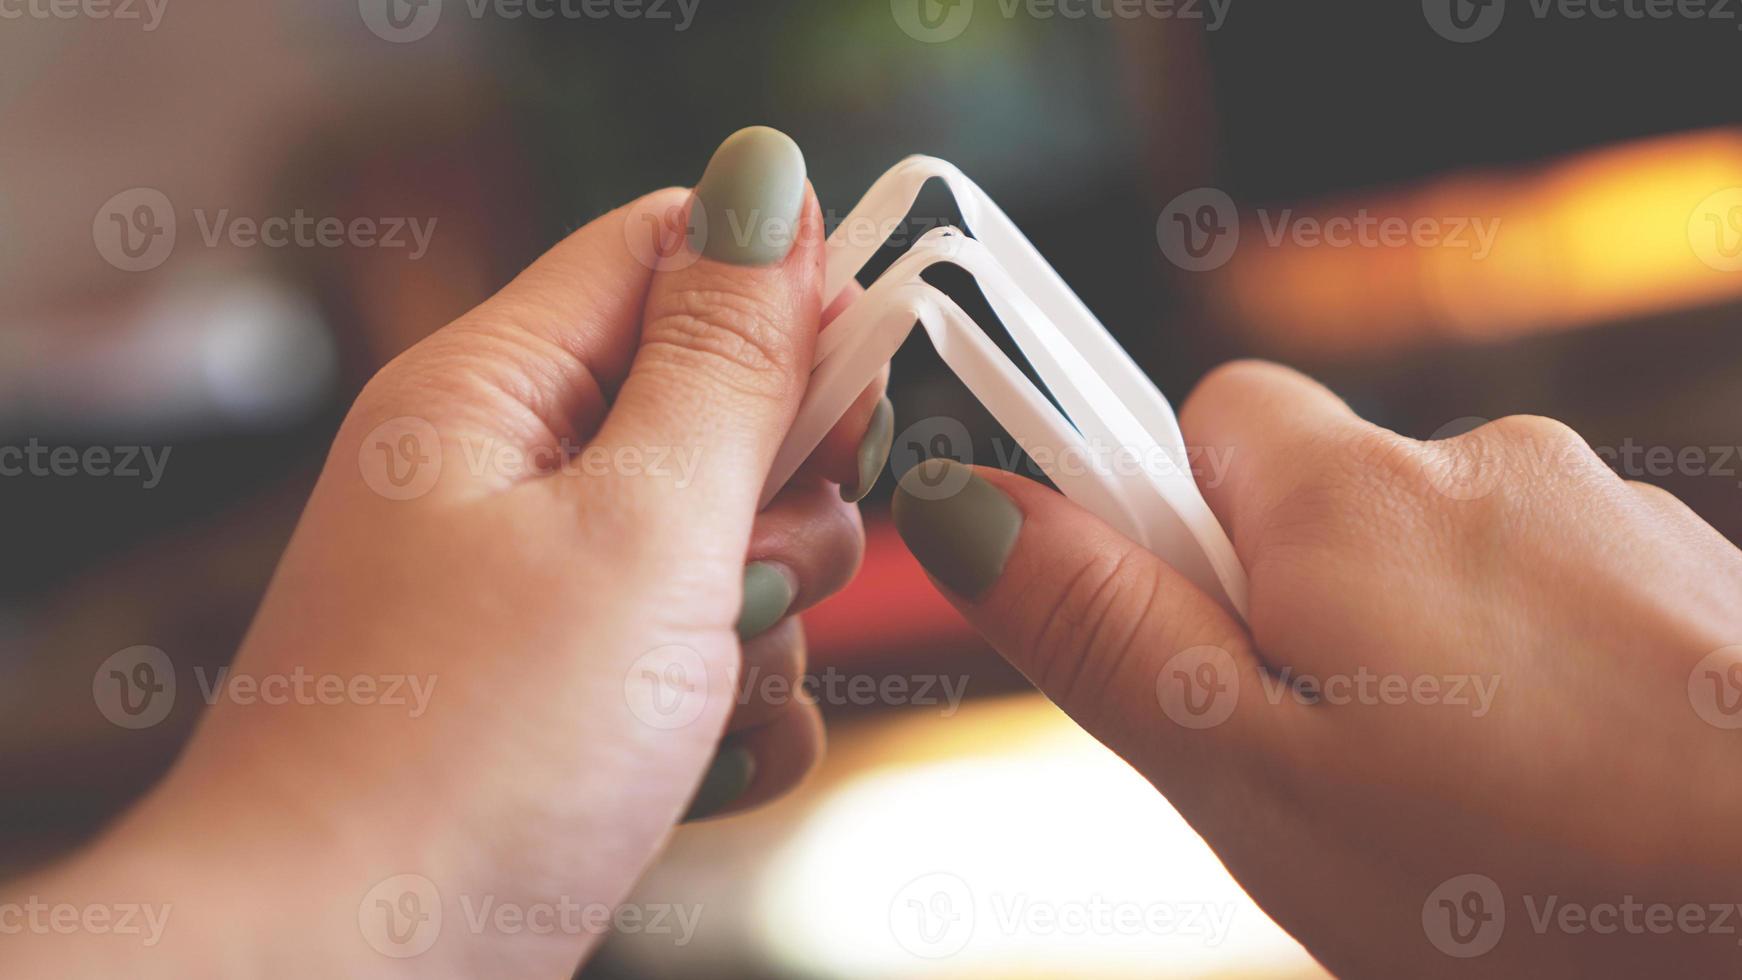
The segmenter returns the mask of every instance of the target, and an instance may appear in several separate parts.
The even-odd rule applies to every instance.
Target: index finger
[[[1266,515],[1299,484],[1306,475],[1321,471],[1326,454],[1347,448],[1353,440],[1365,438],[1408,440],[1359,418],[1340,397],[1304,374],[1275,363],[1249,360],[1226,363],[1207,374],[1181,407],[1180,422],[1188,447],[1208,457],[1209,467],[1197,480],[1206,500],[1230,536],[1242,560],[1250,567]]]

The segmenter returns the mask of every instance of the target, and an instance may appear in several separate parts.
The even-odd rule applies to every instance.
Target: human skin
[[[981,468],[970,481],[955,462],[928,461],[904,477],[896,499],[897,525],[946,593],[991,642],[1070,715],[1152,781],[1205,838],[1256,901],[1340,977],[1733,975],[1742,965],[1742,910],[1713,908],[1741,901],[1742,731],[1734,730],[1742,636],[1742,555],[1670,494],[1620,479],[1565,425],[1533,416],[1501,419],[1454,439],[1422,444],[1365,422],[1319,384],[1278,365],[1239,362],[1211,373],[1181,409],[1187,442],[1228,462],[1225,478],[1202,487],[1250,575],[1250,624],[1239,622],[1161,562],[1054,492],[1010,474]],[[954,497],[930,491],[962,484]]]
[[[619,904],[685,812],[742,810],[791,788],[821,753],[820,715],[809,700],[737,693],[741,671],[796,680],[805,660],[798,612],[841,587],[856,570],[864,543],[855,500],[888,451],[881,380],[867,390],[784,491],[759,512],[761,486],[805,388],[822,309],[822,221],[797,148],[783,135],[759,128],[723,144],[696,191],[662,190],[594,221],[554,248],[496,296],[396,359],[366,386],[341,427],[322,475],[231,672],[250,677],[422,678],[430,696],[419,715],[368,697],[219,698],[166,780],[99,840],[69,860],[5,889],[6,902],[34,897],[84,908],[139,902],[169,911],[159,942],[91,930],[25,930],[0,946],[0,973],[10,976],[568,976],[610,927],[577,918],[548,932],[469,926],[464,908]],[[418,933],[434,903],[445,915],[438,931]],[[702,238],[691,203],[715,230]]]
[[[623,246],[641,219],[683,207],[684,191],[663,191],[578,231],[497,297],[392,363],[358,399],[237,662],[238,672],[431,676],[438,685],[420,718],[366,704],[215,704],[167,781],[90,848],[5,892],[83,906],[146,901],[171,908],[161,944],[89,933],[8,936],[0,961],[6,975],[563,976],[597,944],[597,932],[538,935],[447,926],[427,949],[399,959],[367,925],[383,885],[410,874],[434,886],[453,924],[458,897],[515,905],[619,902],[696,795],[725,735],[755,759],[754,776],[730,807],[765,800],[800,776],[821,746],[815,713],[804,704],[741,703],[731,694],[745,662],[798,672],[803,646],[791,617],[741,644],[746,560],[773,559],[794,575],[794,612],[842,584],[858,560],[858,523],[834,485],[857,480],[880,389],[867,392],[788,493],[758,515],[759,486],[801,395],[821,312],[817,205],[805,190],[796,245],[775,264],[740,266],[712,255],[656,271]],[[1735,935],[1531,928],[1535,907],[1735,902],[1738,734],[1689,690],[1730,672],[1725,648],[1742,642],[1742,565],[1734,548],[1666,494],[1619,481],[1562,425],[1508,418],[1446,443],[1420,444],[1364,423],[1321,386],[1276,365],[1239,364],[1215,372],[1182,407],[1189,442],[1221,452],[1227,472],[1203,488],[1252,577],[1250,624],[1236,621],[1161,562],[1046,488],[991,470],[956,497],[898,493],[897,525],[955,603],[1043,691],[1168,795],[1265,909],[1337,973],[1358,976],[1708,975],[1735,972]],[[631,472],[522,474],[464,464],[484,440],[519,447],[702,448],[694,478]],[[445,464],[425,494],[403,501],[368,478],[371,449],[414,433],[407,416],[431,423]],[[1335,699],[1334,680],[1360,674],[1498,683],[1484,709],[1417,696],[1398,702]],[[1443,916],[1467,907],[1466,874],[1493,881],[1508,916],[1496,946],[1477,955]],[[644,669],[657,678],[675,664],[692,684],[676,692],[695,718],[667,728],[631,695]],[[1276,683],[1283,670],[1315,677],[1319,700]],[[952,464],[932,462],[908,479],[934,479]]]

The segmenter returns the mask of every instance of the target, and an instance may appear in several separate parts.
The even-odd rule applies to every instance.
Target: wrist
[[[384,955],[360,922],[359,908],[372,883],[391,876],[352,860],[348,848],[320,847],[279,820],[264,819],[229,800],[208,798],[197,808],[185,808],[156,793],[96,841],[63,860],[0,889],[0,976],[128,976],[147,980],[207,976],[235,977],[449,975],[436,953],[410,958]]]
[[[7,937],[0,947],[0,976],[129,976],[139,978],[251,974],[238,955],[246,949],[246,938],[228,917],[242,906],[214,902],[196,867],[106,836],[65,859],[5,885],[0,892],[0,931]]]
[[[576,892],[583,913],[574,928],[505,920],[500,915],[533,907],[454,854],[451,840],[425,840],[409,828],[360,815],[354,807],[289,803],[286,786],[242,776],[205,780],[184,765],[104,836],[64,862],[0,897],[99,909],[135,904],[134,922],[151,912],[155,930],[43,936],[21,970],[0,956],[0,975],[125,975],[140,978],[326,976],[453,978],[500,974],[505,962],[519,965],[511,973],[566,975],[610,928],[591,914],[603,907]],[[304,801],[322,795],[307,786]]]

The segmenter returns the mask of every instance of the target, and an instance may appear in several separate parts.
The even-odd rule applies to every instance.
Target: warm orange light
[[[1521,173],[1452,176],[1424,186],[1368,199],[1316,203],[1289,219],[1321,222],[1359,214],[1438,223],[1443,236],[1463,225],[1466,245],[1406,243],[1343,247],[1276,233],[1279,212],[1243,213],[1239,248],[1225,267],[1204,277],[1210,296],[1237,329],[1270,347],[1313,354],[1356,354],[1450,337],[1483,339],[1604,322],[1715,303],[1742,295],[1742,131],[1726,130],[1680,135],[1597,151]],[[1492,248],[1483,249],[1475,229],[1492,228]]]

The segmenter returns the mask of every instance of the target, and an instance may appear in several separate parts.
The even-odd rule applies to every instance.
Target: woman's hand
[[[1662,490],[1622,481],[1568,428],[1542,418],[1505,418],[1452,440],[1420,444],[1361,421],[1329,391],[1282,367],[1245,362],[1214,372],[1182,409],[1183,430],[1218,475],[1203,487],[1251,576],[1250,631],[1158,560],[1053,492],[1004,472],[952,473],[953,462],[929,460],[902,478],[895,518],[911,548],[978,629],[1067,712],[1151,779],[1206,838],[1254,898],[1340,976],[1731,975],[1742,961],[1742,849],[1735,832],[1742,815],[1742,559],[1730,544]]]
[[[796,479],[759,516],[758,495],[807,383],[821,310],[823,225],[799,149],[781,133],[752,128],[724,143],[695,191],[656,192],[575,232],[495,297],[395,360],[369,384],[352,409],[247,640],[190,746],[165,783],[93,849],[29,887],[45,895],[150,895],[173,908],[156,956],[116,940],[132,974],[207,974],[566,976],[605,931],[596,915],[555,919],[553,932],[475,923],[476,909],[512,909],[528,915],[619,903],[679,819],[753,805],[795,784],[821,752],[820,716],[806,698],[769,703],[736,692],[741,671],[800,678],[805,646],[796,613],[843,586],[857,568],[863,541],[856,507],[887,454],[891,424],[881,382],[869,389]]]

